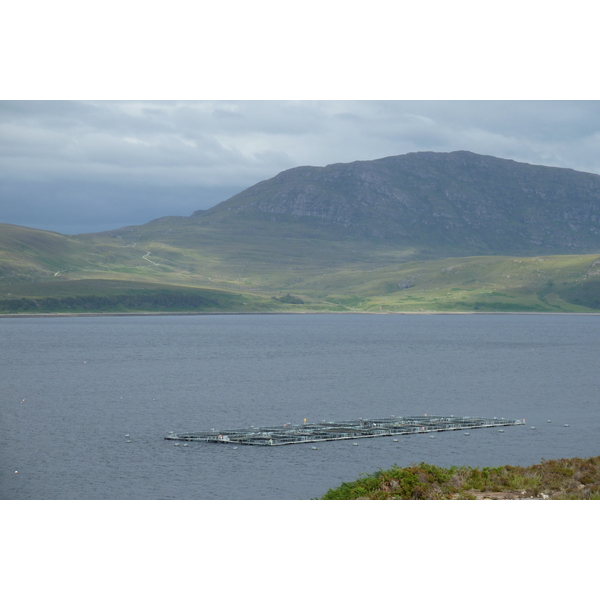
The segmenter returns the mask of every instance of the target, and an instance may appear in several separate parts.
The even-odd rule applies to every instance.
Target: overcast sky
[[[0,222],[68,233],[103,231],[171,215],[189,216],[196,209],[205,209],[262,180],[299,165],[325,166],[332,163],[374,159],[411,152],[464,150],[536,164],[569,168],[600,174],[600,101],[173,101],[157,102],[123,101],[1,101],[0,106]]]
[[[422,3],[374,0],[369,5],[307,0],[301,6],[268,0],[252,2],[201,3],[173,0],[167,5],[131,0],[105,0],[101,3],[57,0],[53,2],[8,3],[4,10],[0,54],[5,57],[0,85],[0,222],[70,233],[108,230],[169,215],[187,216],[198,209],[207,208],[254,184],[295,166],[369,160],[416,151],[468,151],[533,163],[600,173],[600,97],[596,76],[597,20],[586,17],[587,4],[573,0],[568,8],[507,0],[499,11],[496,4],[470,0]],[[136,98],[164,98],[168,101],[140,101]]]

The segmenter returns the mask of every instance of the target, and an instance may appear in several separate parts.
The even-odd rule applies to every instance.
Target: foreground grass
[[[577,500],[600,499],[600,456],[585,459],[577,458],[544,461],[540,464],[527,467],[506,466],[494,468],[451,467],[447,469],[424,463],[402,468],[395,465],[390,469],[374,473],[350,483],[345,482],[337,488],[329,490],[321,499],[328,500],[355,500],[359,499],[382,500],[412,500],[473,499],[523,499],[527,498]]]

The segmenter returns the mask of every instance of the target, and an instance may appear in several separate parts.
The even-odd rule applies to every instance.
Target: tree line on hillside
[[[62,312],[87,311],[152,310],[200,309],[220,306],[220,302],[202,295],[191,293],[177,293],[165,291],[146,294],[125,294],[110,296],[86,295],[65,297],[63,298],[47,297],[35,299],[29,298],[0,299],[0,312]]]
[[[304,304],[304,301],[300,298],[293,296],[292,295],[288,293],[289,294],[279,297],[277,297],[273,296],[272,299],[282,303],[293,304]]]

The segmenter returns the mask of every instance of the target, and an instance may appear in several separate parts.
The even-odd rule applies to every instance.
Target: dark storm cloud
[[[72,234],[94,231],[106,231],[130,225],[142,224],[160,216],[187,216],[202,206],[212,206],[230,197],[244,188],[238,187],[205,188],[196,186],[169,186],[147,185],[142,182],[128,183],[91,183],[69,180],[58,180],[48,183],[32,182],[0,183],[0,198],[9,198],[13,201],[2,207],[1,211],[5,216],[0,222],[23,225],[29,227]]]
[[[368,160],[422,150],[444,151],[465,150],[532,163],[600,173],[600,102],[592,101],[210,101],[195,102],[101,101],[0,101],[0,221],[70,233],[107,229],[144,222],[166,215],[189,215],[196,209],[207,208],[260,181],[297,165],[323,166],[332,163]]]

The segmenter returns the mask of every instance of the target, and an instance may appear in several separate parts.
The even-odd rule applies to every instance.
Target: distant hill
[[[600,311],[600,176],[571,170],[531,165],[462,151],[448,153],[421,152],[369,161],[290,169],[257,184],[210,209],[195,212],[189,217],[163,217],[148,223],[100,233],[71,236],[0,224],[0,313],[12,310],[41,311],[45,306],[83,311],[104,310],[279,311],[540,311]]]
[[[579,253],[600,251],[600,176],[568,169],[538,166],[461,151],[447,153],[419,152],[368,161],[329,165],[325,167],[298,167],[283,172],[271,179],[259,183],[206,211],[198,211],[192,216],[203,222],[225,225],[239,219],[303,225],[303,230],[324,231],[345,237],[387,241],[399,245],[439,250],[448,255]]]

